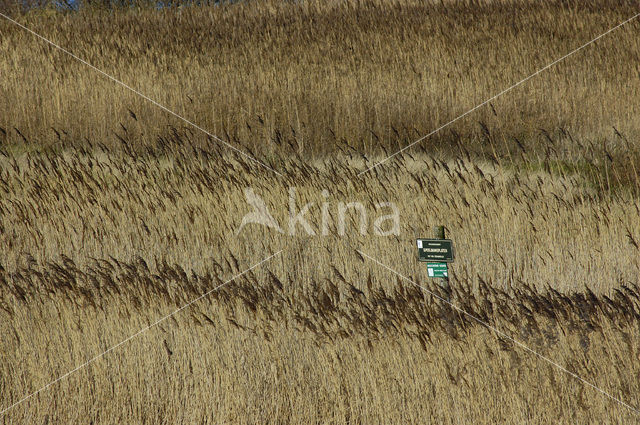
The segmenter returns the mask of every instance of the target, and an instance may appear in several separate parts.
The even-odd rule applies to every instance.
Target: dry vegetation
[[[448,306],[427,291],[443,295],[415,257],[415,237],[429,237],[433,224],[445,224],[458,249],[451,276],[452,302],[631,406],[640,407],[640,155],[638,109],[640,104],[639,23],[635,21],[367,174],[358,172],[637,12],[633,4],[549,2],[542,6],[520,1],[428,4],[385,0],[369,2],[261,2],[176,10],[87,10],[77,13],[33,12],[16,19],[276,169],[283,177],[261,168],[6,21],[0,22],[0,283],[0,411],[281,249],[278,255],[1,415],[0,424],[27,423],[338,423],[533,423],[638,423],[640,413],[618,403]],[[293,237],[253,223],[236,232],[249,208],[243,190],[249,186],[264,199],[276,219],[286,228],[289,188],[295,187],[298,205],[315,202],[307,216],[317,233],[322,225],[321,203],[328,202],[330,235],[308,237],[300,227]],[[399,236],[375,237],[370,224],[384,213],[374,208],[379,201],[397,204],[401,225]],[[358,233],[359,216],[350,210],[345,237],[337,229],[337,203],[361,201],[369,214],[367,235]],[[359,249],[429,290],[423,290],[358,254]]]

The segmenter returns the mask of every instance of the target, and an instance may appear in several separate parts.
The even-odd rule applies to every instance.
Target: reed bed
[[[395,150],[445,123],[637,13],[635,3],[620,1],[580,2],[554,1],[420,2],[373,1],[240,2],[233,5],[156,10],[149,8],[105,11],[90,8],[81,13],[32,13],[14,17],[35,31],[221,138],[242,140],[248,149],[266,154],[274,152],[280,140],[290,140],[306,158],[333,152],[334,142],[344,140],[365,154],[381,154],[382,149]],[[0,47],[6,53],[0,62],[1,81],[0,122],[9,144],[49,145],[68,134],[74,141],[88,139],[117,146],[128,131],[136,145],[152,144],[168,125],[180,127],[185,124],[9,22],[2,19]],[[599,142],[614,135],[613,127],[632,140],[637,138],[639,51],[636,35],[640,24],[636,20],[557,65],[450,127],[474,150],[482,150],[482,124],[517,148],[512,138],[534,138],[543,129],[565,128],[578,138]],[[447,148],[457,139],[449,130],[427,140],[424,146]]]
[[[311,164],[297,160],[280,163],[285,178],[249,166],[214,143],[204,146],[177,132],[143,155],[84,144],[73,149],[2,157],[0,210],[2,214],[2,291],[3,341],[2,392],[5,405],[36,389],[250,267],[273,252],[285,250],[268,263],[231,282],[136,339],[3,416],[6,423],[47,420],[60,423],[91,418],[95,423],[121,421],[138,423],[189,422],[277,423],[460,422],[489,423],[502,420],[567,423],[594,418],[625,423],[635,419],[632,411],[606,398],[438,299],[445,296],[415,258],[415,236],[429,236],[430,225],[445,222],[458,250],[452,269],[452,303],[632,405],[637,399],[639,238],[639,200],[628,191],[594,186],[594,180],[558,169],[558,174],[533,166],[518,171],[479,161],[437,159],[423,152],[397,157],[381,171],[358,177],[367,164],[342,156]],[[261,196],[276,219],[286,224],[289,187],[295,187],[298,205],[315,202],[307,218],[317,235],[283,233],[252,223],[237,231],[250,208],[243,192],[248,186]],[[336,204],[356,200],[375,213],[374,204],[384,201],[397,204],[401,225],[398,235],[359,234],[360,216],[349,210],[344,235],[336,228]],[[361,256],[356,249],[373,256],[424,288],[420,289]],[[321,235],[321,202],[330,210],[329,235]]]
[[[385,2],[261,2],[164,10],[87,8],[76,13],[31,12],[16,18],[281,172],[277,175],[180,122],[7,23],[0,22],[0,91],[0,314],[0,410],[7,407],[148,326],[152,328],[0,415],[0,423],[247,423],[532,423],[637,423],[640,403],[640,202],[638,130],[637,23],[632,23],[557,67],[365,174],[358,174],[403,146],[627,17],[634,9],[625,2],[574,5],[569,2],[494,1],[459,3]],[[415,238],[426,237],[441,223],[457,246],[448,294],[430,279],[416,257]],[[283,231],[242,221],[251,210],[246,189],[259,196]],[[291,190],[298,209],[312,201],[306,217],[314,234],[287,225]],[[377,236],[374,221],[390,212],[378,206],[386,202],[397,207],[398,230]],[[630,406],[624,406],[520,346],[514,339]],[[340,203],[360,202],[368,218],[348,208],[343,230],[340,226]],[[211,290],[210,294],[161,322],[157,321]],[[281,249],[280,255],[244,274],[248,268]],[[397,275],[363,256],[359,251],[396,270]],[[468,315],[456,310],[439,297],[448,298]]]

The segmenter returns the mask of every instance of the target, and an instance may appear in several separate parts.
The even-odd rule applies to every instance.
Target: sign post
[[[437,278],[441,287],[445,290],[448,295],[450,294],[450,288],[448,274],[448,263],[454,261],[453,241],[449,239],[445,239],[445,230],[444,226],[436,226],[434,229],[434,239],[417,239],[418,253],[418,260],[422,262],[427,262],[428,277]]]

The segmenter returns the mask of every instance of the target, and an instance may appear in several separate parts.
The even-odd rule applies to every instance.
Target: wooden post
[[[445,226],[434,226],[434,239],[446,239],[445,230]],[[450,288],[448,276],[443,278],[438,278],[439,285],[445,290],[448,298],[450,297]]]

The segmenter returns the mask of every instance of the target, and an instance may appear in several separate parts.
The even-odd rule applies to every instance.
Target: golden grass
[[[397,148],[453,118],[635,14],[634,4],[613,6],[606,2],[593,6],[565,3],[490,2],[485,5],[446,4],[440,6],[411,1],[313,2],[252,2],[220,7],[157,11],[148,10],[27,15],[18,19],[37,32],[215,134],[253,149],[276,150],[278,138],[292,141],[296,149],[307,155],[331,151],[334,140],[343,140],[366,152]],[[58,138],[51,127],[75,140],[89,139],[117,145],[116,134],[135,133],[135,142],[152,141],[170,125],[179,127],[185,124],[8,22],[2,20],[0,48],[7,53],[0,64],[2,99],[0,106],[0,126],[9,132],[10,142],[24,143],[16,128],[30,141],[50,144]],[[629,138],[637,137],[638,57],[637,22],[632,22],[501,98],[450,128],[463,136],[483,138],[479,121],[504,138],[537,136],[540,129],[566,128],[576,137],[597,141],[613,137],[613,126]],[[427,146],[446,146],[455,137],[448,131],[425,142]],[[128,110],[135,112],[138,122],[132,119]]]
[[[22,22],[280,171],[282,178],[248,161],[4,21],[0,25],[0,128],[0,334],[0,410],[8,406],[277,251],[279,255],[0,416],[0,423],[525,423],[636,423],[637,413],[612,400],[357,253],[358,248],[436,294],[444,295],[415,257],[415,237],[430,237],[432,225],[445,224],[458,254],[452,269],[452,302],[628,404],[639,407],[640,223],[638,130],[637,23],[631,24],[431,138],[359,178],[357,174],[389,154],[633,14],[631,5],[572,7],[566,3],[486,2],[463,5],[378,1],[374,2],[251,3],[179,10],[87,11],[76,14],[33,13],[18,17]],[[243,192],[248,186],[261,196],[285,230],[289,189],[295,186],[298,205],[314,201],[307,218],[318,233],[322,223],[321,203],[329,202],[329,235],[307,236],[299,226],[294,237],[251,223],[235,234],[250,209]],[[375,236],[371,228],[379,201],[397,205],[401,226],[398,236]],[[358,233],[359,216],[350,210],[345,236],[336,228],[338,202],[362,202],[370,216],[366,236]]]

